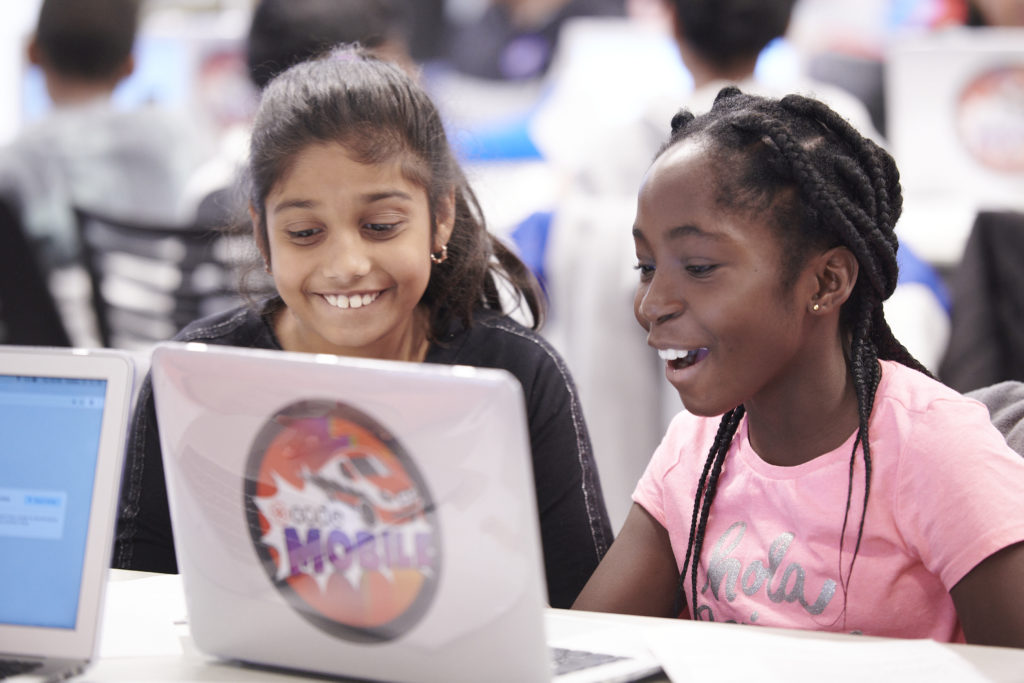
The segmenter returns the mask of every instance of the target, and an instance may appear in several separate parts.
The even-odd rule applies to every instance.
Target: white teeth
[[[323,294],[324,299],[330,304],[341,309],[358,308],[369,305],[379,296],[379,292],[376,293],[356,294],[349,296],[341,294]]]
[[[676,349],[659,349],[658,354],[661,359],[669,361],[683,358],[690,354],[692,351]]]

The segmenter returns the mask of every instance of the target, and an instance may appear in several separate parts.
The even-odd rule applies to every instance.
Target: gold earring
[[[442,246],[439,252],[433,253],[430,254],[430,260],[435,264],[439,264],[444,262],[448,257],[447,245],[442,245]]]
[[[819,304],[815,303],[812,307],[812,311],[817,312],[821,309],[820,308]]]

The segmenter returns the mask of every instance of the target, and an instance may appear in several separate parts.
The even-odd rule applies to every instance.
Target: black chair
[[[0,197],[0,344],[42,346],[70,346],[69,338],[48,284],[47,279],[34,254],[21,224],[19,214],[8,199]]]
[[[1008,211],[980,211],[977,215],[960,262],[951,277],[952,310],[950,339],[938,373],[940,380],[959,391],[965,392],[1009,380],[1024,381],[1024,253],[1024,212]]]
[[[250,258],[245,252],[251,241],[248,237],[200,225],[175,226],[132,223],[76,208],[75,212],[86,266],[90,276],[99,330],[104,346],[129,349],[144,349],[159,341],[168,339],[193,320],[238,305],[242,300],[237,288],[238,276]]]

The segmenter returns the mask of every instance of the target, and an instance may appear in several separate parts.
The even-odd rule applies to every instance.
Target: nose
[[[650,280],[641,283],[638,287],[634,302],[634,308],[635,316],[642,327],[649,331],[651,327],[668,321],[681,315],[685,308],[684,302],[676,289],[672,284],[669,278],[655,271]]]
[[[325,276],[338,281],[342,284],[352,283],[368,274],[371,269],[372,261],[369,246],[357,231],[335,230],[329,237],[327,247],[323,252],[323,257],[321,267]]]

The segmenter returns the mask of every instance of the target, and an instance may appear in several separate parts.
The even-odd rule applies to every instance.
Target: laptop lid
[[[523,396],[518,382],[503,370],[379,361],[189,344],[158,345],[152,357],[153,384],[179,569],[182,574],[192,635],[200,649],[220,657],[350,677],[403,681],[549,680],[551,671],[544,630],[545,588]]]
[[[134,373],[131,358],[113,351],[0,346],[0,503],[0,641],[0,657],[29,659],[46,658],[89,660],[94,654],[112,550],[116,510]]]

